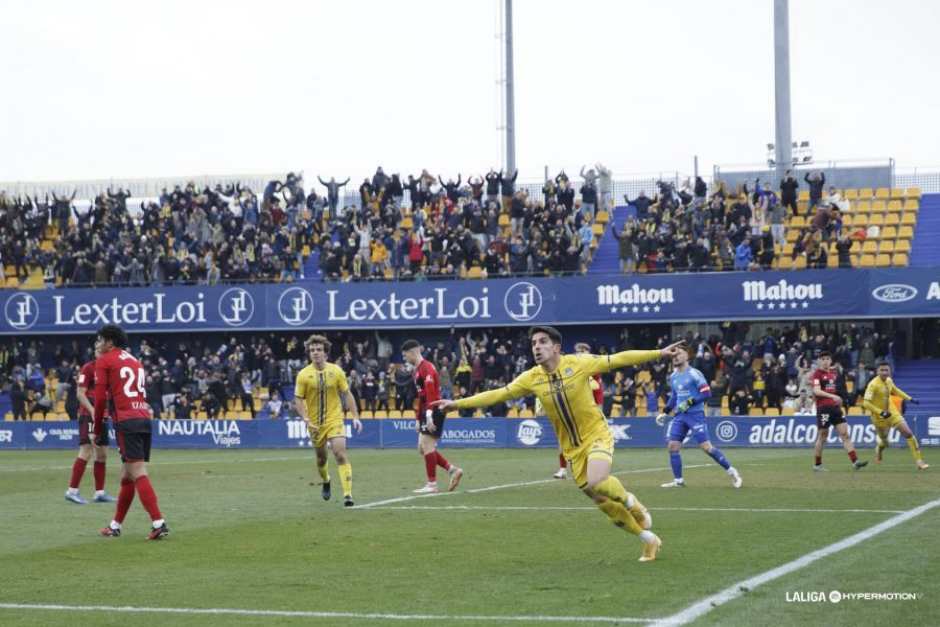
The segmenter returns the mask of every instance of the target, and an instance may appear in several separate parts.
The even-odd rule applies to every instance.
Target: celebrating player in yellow
[[[613,458],[614,440],[605,418],[595,402],[590,384],[592,375],[665,357],[672,357],[682,343],[677,343],[660,350],[618,352],[612,355],[562,355],[561,350],[562,336],[554,327],[537,326],[530,329],[529,334],[536,366],[522,374],[503,388],[480,393],[457,401],[441,400],[433,403],[445,410],[485,407],[519,397],[533,395],[540,401],[554,428],[577,485],[618,526],[640,537],[645,546],[640,561],[653,561],[663,543],[651,530],[652,520],[647,510],[610,472]]]
[[[867,385],[864,395],[864,406],[871,414],[871,419],[877,431],[876,463],[881,463],[884,449],[888,447],[888,436],[891,428],[896,428],[906,439],[917,468],[925,471],[929,466],[923,459],[916,438],[909,427],[904,418],[891,402],[891,396],[896,395],[914,404],[918,402],[896,386],[890,377],[891,371],[890,365],[884,361],[877,364],[877,376]]]
[[[330,443],[337,465],[344,496],[344,506],[353,507],[351,465],[347,456],[344,420],[344,409],[351,417],[357,433],[362,430],[355,401],[349,389],[346,377],[341,368],[326,361],[332,344],[323,335],[311,335],[305,344],[311,363],[300,371],[296,379],[294,404],[297,412],[305,420],[316,453],[317,467],[322,480],[322,496],[325,501],[331,499],[331,487],[326,446]]]

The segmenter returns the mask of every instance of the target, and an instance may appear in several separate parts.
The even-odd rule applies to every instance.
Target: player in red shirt
[[[814,471],[820,471],[825,470],[822,465],[822,454],[829,432],[830,427],[834,426],[853,465],[856,470],[865,467],[869,462],[859,460],[842,411],[842,399],[837,393],[837,385],[838,373],[832,366],[831,354],[827,351],[822,351],[818,358],[818,368],[812,373],[811,378],[814,394],[816,398],[817,416],[817,437],[815,445],[815,458]]]
[[[591,386],[596,405],[601,408],[603,407],[603,383],[599,373],[595,373],[592,377]],[[557,479],[567,479],[567,462],[563,453],[559,452],[559,469],[552,476]],[[591,354],[591,348],[589,344],[584,342],[575,343],[574,349],[576,354]]]
[[[429,408],[429,404],[441,398],[439,379],[438,373],[434,365],[422,357],[422,346],[415,339],[404,341],[402,348],[403,357],[414,369],[414,378],[417,390],[416,423],[418,434],[418,453],[424,457],[427,476],[426,486],[414,490],[415,493],[434,493],[438,492],[436,472],[437,466],[444,468],[450,475],[448,491],[455,490],[463,475],[462,469],[450,463],[437,450],[437,442],[442,435],[445,415],[441,410]]]
[[[93,445],[90,436],[94,407],[94,383],[95,359],[82,366],[79,374],[75,382],[79,404],[79,427],[80,443],[79,452],[73,464],[69,486],[65,494],[65,500],[78,504],[84,504],[88,502],[80,496],[79,486],[88,462],[94,452],[95,459],[94,466],[95,502],[114,502],[116,499],[105,492],[104,487],[106,475],[106,466],[107,448],[109,441],[106,423],[100,436],[96,437]],[[95,350],[95,358],[99,354]]]
[[[126,333],[118,326],[108,324],[97,332],[96,347],[100,355],[96,361],[95,384],[94,433],[99,436],[103,429],[103,420],[109,395],[113,404],[113,420],[122,460],[121,486],[114,517],[109,526],[99,530],[102,536],[116,537],[121,535],[122,524],[136,492],[152,520],[152,527],[147,539],[157,540],[166,536],[169,532],[158,505],[157,497],[150,482],[147,472],[151,446],[152,410],[146,400],[145,387],[145,372],[139,361],[126,351],[128,341]]]

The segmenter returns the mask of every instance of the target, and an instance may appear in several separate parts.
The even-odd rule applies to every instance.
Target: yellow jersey
[[[554,428],[563,452],[569,453],[609,432],[609,426],[600,408],[596,405],[591,385],[592,375],[658,359],[662,355],[659,350],[643,351],[625,351],[610,355],[597,356],[585,354],[575,355],[562,355],[557,368],[551,373],[540,365],[527,370],[503,388],[487,391],[456,401],[455,408],[462,409],[485,407],[523,396],[534,395],[544,410]]]
[[[887,411],[893,414],[899,414],[899,412],[891,402],[891,396],[895,395],[899,396],[905,400],[911,400],[911,397],[896,386],[890,376],[884,380],[877,376],[869,382],[865,390],[864,397],[864,407],[871,413],[872,417],[880,418],[881,411]]]
[[[331,363],[326,363],[323,369],[319,370],[312,364],[308,365],[299,372],[295,383],[295,398],[303,398],[306,406],[308,419],[311,423],[320,424],[343,421],[344,413],[342,398],[349,389],[346,377],[341,368]]]

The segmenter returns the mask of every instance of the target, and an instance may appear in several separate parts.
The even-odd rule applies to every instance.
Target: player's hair
[[[562,342],[562,335],[558,330],[550,326],[535,326],[530,329],[528,335],[530,341],[536,333],[545,333],[554,343],[561,344]]]
[[[312,334],[305,342],[305,347],[308,352],[310,347],[317,344],[322,345],[325,353],[329,354],[331,347],[331,343],[325,336],[317,334]]]
[[[884,360],[879,360],[876,364],[876,368],[882,367],[882,366],[890,368],[890,364],[888,361]]]
[[[421,346],[420,342],[414,339],[408,339],[402,344],[401,351],[407,351]]]
[[[574,347],[575,351],[582,349],[588,352],[592,351],[591,350],[591,345],[586,342],[577,342]]]
[[[831,358],[831,354],[828,350],[824,350],[819,353],[818,358],[827,357]]]
[[[128,343],[128,337],[125,331],[119,326],[113,324],[109,324],[100,328],[97,333],[97,337],[99,337],[103,340],[111,342],[113,346],[123,349],[127,347]]]

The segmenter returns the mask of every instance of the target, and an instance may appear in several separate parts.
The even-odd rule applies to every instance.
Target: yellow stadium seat
[[[871,205],[871,212],[885,212],[887,209],[887,204],[885,200],[874,200]]]
[[[597,213],[596,221],[605,226],[609,221],[609,214],[606,210],[602,210]]]
[[[909,262],[909,255],[906,253],[896,253],[892,256],[892,265],[899,267],[904,267],[908,266]]]
[[[866,240],[863,244],[862,249],[862,253],[869,254],[873,254],[878,252],[878,246],[877,242],[870,240]]]
[[[887,240],[881,242],[879,246],[878,253],[895,253],[895,242],[892,240]]]
[[[408,230],[413,228],[413,219],[409,216],[404,218],[403,218],[400,224],[400,228]]]
[[[909,199],[913,198],[920,199],[921,195],[921,189],[918,187],[908,187],[905,193],[905,197]]]
[[[376,410],[373,415],[375,419],[384,419],[388,418],[388,411],[386,410]]]
[[[886,226],[882,229],[881,236],[882,239],[893,239],[897,238],[897,227],[892,225],[893,226]]]
[[[859,200],[853,208],[858,212],[868,212],[871,208],[871,202],[868,200]]]
[[[912,239],[914,234],[913,235],[913,230],[912,226],[908,225],[900,226],[898,237],[904,239]]]
[[[846,189],[844,195],[847,200],[853,201],[858,200],[859,196],[858,195],[858,190],[853,188],[851,189]]]
[[[916,223],[916,215],[912,213],[905,212],[902,217],[901,222],[902,225],[914,226]]]
[[[389,418],[396,419],[401,419],[402,417],[402,412],[399,410],[392,410],[388,412],[389,416]]]
[[[837,255],[830,253],[827,257],[827,268],[831,269],[838,268],[839,261]]]
[[[852,226],[853,222],[853,215],[848,213],[842,215],[842,223],[844,227]]]
[[[915,211],[919,210],[919,199],[913,198],[909,198],[904,201],[904,211]]]
[[[302,249],[302,255],[305,257],[309,257],[311,253],[311,249],[309,245],[305,244]]]
[[[902,211],[902,202],[899,200],[892,200],[888,202],[887,209],[890,212],[898,212]]]
[[[884,223],[886,228],[894,226],[895,227],[900,224],[900,214],[896,213],[890,213],[885,215],[884,219]]]
[[[755,407],[750,409],[748,415],[751,416],[764,416],[764,411],[760,408]]]
[[[509,215],[505,213],[500,213],[498,220],[498,225],[501,227],[506,227],[510,226],[510,222]]]
[[[875,263],[876,267],[890,267],[892,262],[891,261],[891,255],[885,254],[878,254],[876,258]]]
[[[859,199],[869,199],[873,197],[873,188],[859,188]]]
[[[804,270],[807,266],[807,259],[804,255],[800,255],[795,259],[794,264],[794,270]]]
[[[786,242],[787,242],[792,244],[796,242],[799,237],[799,230],[793,228],[789,228],[786,232]]]
[[[853,254],[860,254],[862,245],[860,241],[856,240],[854,240],[850,248],[850,252]]]
[[[794,216],[789,223],[790,228],[802,228],[806,226],[806,219],[802,216]]]
[[[534,416],[533,411],[528,408],[523,408],[519,413],[519,417],[522,418],[533,418]]]
[[[799,191],[798,198],[799,201],[808,201],[809,199],[809,191],[805,189],[803,189]]]
[[[904,190],[901,188],[892,188],[891,193],[891,198],[896,199],[902,199],[904,196]]]
[[[909,254],[911,251],[911,244],[910,240],[906,239],[900,239],[896,241],[895,250],[896,253],[902,253]]]
[[[764,410],[764,416],[779,416],[780,414],[779,410],[775,407],[769,407]]]
[[[793,263],[792,259],[790,255],[786,255],[779,258],[778,263],[778,269],[784,271],[793,270]]]
[[[794,249],[794,245],[790,243],[786,243],[783,247],[783,249],[782,253],[784,256],[791,257]]]
[[[790,407],[784,407],[782,410],[781,415],[784,416],[791,416],[795,414],[795,412],[794,408]]]
[[[862,267],[870,268],[875,266],[875,256],[871,254],[862,254],[858,264]]]
[[[604,230],[604,226],[596,221],[592,226],[592,234],[599,237],[603,235]]]
[[[878,199],[886,199],[890,198],[890,188],[877,188],[874,196]]]
[[[872,213],[869,218],[869,226],[883,226],[885,223],[885,218],[883,214],[877,213]]]
[[[856,227],[866,227],[868,224],[869,214],[865,213],[856,213],[853,218],[852,224]]]
[[[478,266],[471,266],[467,271],[465,278],[470,279],[478,279],[482,278],[482,269]]]

